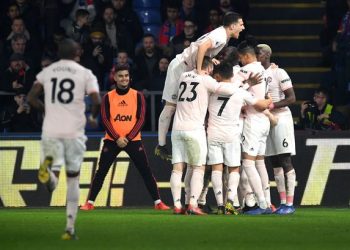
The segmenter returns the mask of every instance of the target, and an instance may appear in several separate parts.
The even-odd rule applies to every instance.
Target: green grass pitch
[[[53,208],[51,209],[0,209],[0,249],[4,250],[11,249],[115,249],[282,249],[350,249],[350,210],[346,208],[342,209],[320,208],[299,208],[294,215],[284,216],[271,215],[253,216],[227,216],[223,215],[195,216],[172,215],[169,211],[157,211],[150,209],[97,209],[93,211],[79,211],[76,228],[79,241],[62,241],[60,237],[65,226],[65,208]]]

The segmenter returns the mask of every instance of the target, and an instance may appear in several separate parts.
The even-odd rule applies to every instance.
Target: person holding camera
[[[22,87],[16,89],[14,98],[14,102],[6,108],[2,114],[1,124],[4,129],[9,132],[36,132],[40,131],[41,125],[39,115],[37,112],[33,111],[27,101],[26,90]]]
[[[336,111],[333,105],[329,103],[329,93],[327,89],[323,88],[318,88],[314,94],[313,101],[306,101],[301,104],[300,123],[303,129],[328,130],[340,130],[345,129],[348,125],[344,116],[340,112]]]
[[[105,38],[106,36],[102,29],[97,26],[91,29],[90,35],[89,39],[87,43],[82,45],[84,51],[81,58],[81,64],[91,70],[97,78],[100,85],[100,89],[104,90],[104,80],[105,76],[109,71],[112,66],[113,56],[112,58],[113,53],[112,49],[105,43]]]

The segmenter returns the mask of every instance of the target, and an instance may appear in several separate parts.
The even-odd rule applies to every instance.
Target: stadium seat
[[[160,6],[160,0],[133,0],[133,4],[134,8],[159,8]]]
[[[157,38],[159,34],[160,26],[158,25],[143,25],[143,29],[145,33],[150,33],[152,34]]]
[[[159,11],[154,9],[150,9],[152,10],[136,10],[136,13],[137,11],[139,17],[142,24],[161,24],[161,19]]]

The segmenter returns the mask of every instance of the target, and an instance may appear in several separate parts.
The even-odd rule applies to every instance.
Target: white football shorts
[[[60,171],[61,165],[65,165],[67,172],[79,172],[83,160],[84,154],[86,150],[86,140],[87,140],[86,136],[75,138],[70,139],[64,138],[52,138],[43,136],[41,140],[41,149],[42,153],[41,162],[48,156],[53,156],[53,162],[52,171]]]
[[[197,129],[199,130],[183,131],[177,130],[173,130],[171,135],[172,145],[172,164],[177,163],[184,162],[191,165],[196,166],[201,166],[206,164],[207,149],[206,134],[204,129]]]
[[[295,147],[294,124],[293,119],[290,114],[282,115],[278,116],[278,124],[274,127],[271,128],[267,139],[266,156],[270,156],[282,154],[286,154],[290,153],[291,155],[295,155]]]

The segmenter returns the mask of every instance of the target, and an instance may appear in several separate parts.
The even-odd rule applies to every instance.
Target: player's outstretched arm
[[[43,92],[43,87],[40,83],[36,82],[32,87],[27,96],[28,102],[31,106],[40,111],[43,112],[45,111],[45,107],[43,102],[39,99],[39,97]]]

